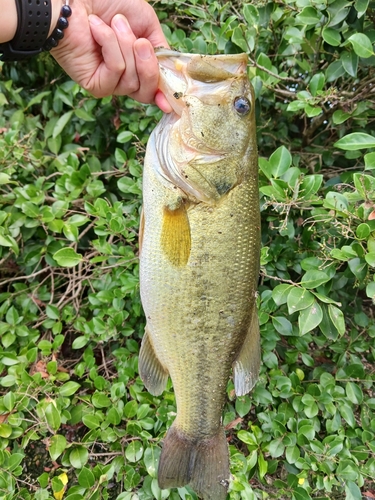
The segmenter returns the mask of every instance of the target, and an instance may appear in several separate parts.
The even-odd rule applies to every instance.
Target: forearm
[[[11,40],[14,38],[17,28],[18,21],[17,10],[15,0],[0,0],[1,15],[0,18],[0,44]],[[49,36],[55,28],[59,16],[62,4],[61,0],[52,0],[52,15]]]

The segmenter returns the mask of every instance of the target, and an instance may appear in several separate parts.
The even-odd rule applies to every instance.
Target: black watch
[[[11,41],[0,44],[0,60],[5,61],[12,61],[21,60],[33,56],[42,52],[44,43],[47,39],[51,24],[52,10],[52,0],[16,0],[16,4],[18,17],[18,24],[16,33],[14,37]]]

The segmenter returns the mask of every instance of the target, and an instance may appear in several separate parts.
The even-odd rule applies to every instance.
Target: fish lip
[[[155,49],[155,54],[158,60],[160,71],[159,84],[158,88],[163,93],[177,116],[181,117],[185,106],[185,97],[192,90],[193,86],[209,83],[219,83],[232,78],[242,77],[246,72],[248,57],[246,53],[236,54],[224,54],[212,55],[185,53],[161,47]]]
[[[181,52],[175,50],[162,47],[154,48],[155,54],[158,59],[164,57],[169,57],[173,56],[178,57],[186,54],[181,53]]]

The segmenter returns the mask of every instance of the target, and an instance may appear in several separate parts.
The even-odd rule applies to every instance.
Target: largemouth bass
[[[243,395],[250,391],[258,376],[260,362],[259,331],[255,301],[259,266],[260,228],[254,94],[246,73],[247,54],[208,56],[183,54],[163,49],[157,53],[160,66],[160,87],[174,110],[171,114],[164,115],[149,139],[144,167],[143,190],[143,211],[140,240],[140,275],[141,297],[147,321],[139,358],[140,375],[151,395],[161,395],[169,375],[172,379],[177,405],[177,417],[165,437],[159,464],[158,479],[161,488],[179,487],[188,484],[205,500],[225,500],[230,479],[228,447],[222,423],[222,413],[226,398],[226,389],[232,366],[236,395]]]

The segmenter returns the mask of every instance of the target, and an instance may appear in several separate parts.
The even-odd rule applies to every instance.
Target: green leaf
[[[306,308],[307,307],[311,306],[314,301],[314,297],[313,294],[304,288],[293,287],[288,296],[287,299],[288,310],[289,314],[293,314],[295,312]]]
[[[238,26],[239,27],[234,28],[231,39],[234,44],[241,48],[244,52],[248,52],[249,51],[249,47],[245,38],[243,30]]]
[[[361,491],[357,484],[350,480],[345,482],[345,493],[346,495],[345,500],[362,500],[363,498]]]
[[[251,406],[251,401],[250,396],[246,395],[244,396],[239,396],[236,398],[235,407],[237,412],[241,418],[248,414],[250,410]]]
[[[263,455],[262,452],[259,452],[258,459],[259,476],[261,480],[264,477],[268,470],[268,462],[265,460]]]
[[[327,193],[327,194],[323,204],[327,208],[341,212],[346,212],[348,209],[348,201],[346,197],[340,193],[334,192],[335,191],[331,191]]]
[[[152,445],[145,450],[145,451],[143,460],[148,474],[153,478],[157,478],[157,471],[161,450],[157,447]]]
[[[82,420],[82,421],[86,427],[87,427],[90,429],[94,429],[100,426],[101,421],[98,416],[92,413],[87,414],[83,415]]]
[[[96,482],[95,477],[92,471],[88,468],[84,466],[83,466],[78,475],[78,481],[79,485],[85,488],[91,488],[95,483]]]
[[[50,402],[46,407],[44,411],[45,413],[46,420],[49,426],[52,430],[57,431],[59,428],[61,424],[61,418],[60,413],[53,402]]]
[[[351,403],[359,405],[363,402],[363,394],[362,390],[359,385],[353,382],[347,382],[345,389],[347,397]]]
[[[355,132],[345,136],[335,143],[334,144],[335,147],[346,150],[351,151],[375,147],[375,137],[372,136],[366,133],[359,132]]]
[[[304,7],[302,10],[296,17],[297,22],[309,26],[318,24],[322,16],[318,12],[315,8],[308,6],[309,7]]]
[[[124,408],[124,415],[128,418],[132,418],[137,414],[138,404],[136,401],[132,400],[127,402]]]
[[[299,327],[300,335],[304,335],[309,332],[316,328],[321,322],[323,318],[323,313],[321,307],[315,300],[312,305],[302,310],[299,315],[298,322]]]
[[[312,500],[310,495],[309,494],[304,488],[297,486],[293,491],[293,500]]]
[[[317,73],[312,76],[312,77],[309,84],[309,88],[311,93],[314,98],[317,94],[317,93],[322,91],[324,87],[325,82],[325,78],[323,73]]]
[[[46,313],[48,317],[48,318],[56,320],[58,320],[60,317],[59,309],[57,307],[50,304],[49,303],[46,307]]]
[[[329,316],[332,322],[339,333],[342,336],[345,332],[345,321],[343,312],[337,307],[329,303],[328,308]]]
[[[282,335],[287,336],[292,335],[293,330],[291,322],[286,318],[281,316],[276,316],[272,318],[272,323],[277,332],[281,334]]]
[[[111,408],[110,408],[107,414],[107,421],[113,425],[119,425],[121,421],[121,415],[117,408],[113,407]]]
[[[249,26],[257,25],[259,21],[259,14],[258,10],[254,5],[250,4],[244,4],[243,7],[243,14]]]
[[[347,403],[343,403],[339,405],[339,410],[342,417],[348,424],[350,427],[355,428],[356,426],[356,422],[354,414],[352,409]]]
[[[1,172],[0,173],[0,185],[4,185],[10,183],[11,179],[11,176],[8,174]]]
[[[366,12],[368,7],[369,1],[370,0],[356,0],[354,6],[358,13],[358,18],[361,18]]]
[[[328,82],[332,82],[336,80],[345,74],[345,70],[340,59],[336,61],[332,62],[328,67],[325,73],[326,81]]]
[[[40,104],[45,98],[51,94],[51,91],[45,91],[38,94],[28,101],[27,105],[25,109],[27,110],[28,109],[32,106],[36,104]]]
[[[3,400],[3,404],[6,409],[10,412],[13,410],[15,403],[16,399],[14,393],[10,391],[8,391],[7,394],[4,395]]]
[[[5,318],[8,324],[14,326],[19,322],[20,318],[16,308],[12,306],[8,309],[8,310],[6,314],[6,318]]]
[[[340,32],[332,28],[324,28],[322,34],[324,41],[328,43],[329,45],[334,46],[339,46],[341,42],[341,36]]]
[[[12,433],[12,428],[9,424],[5,423],[1,423],[3,424],[0,424],[0,437],[7,439]]]
[[[124,131],[120,133],[119,134],[117,137],[117,142],[121,143],[125,143],[129,142],[134,138],[134,134],[132,132],[128,131]]]
[[[79,108],[74,111],[74,112],[77,117],[87,122],[91,122],[96,121],[96,117],[90,114],[82,108]]]
[[[81,468],[87,463],[88,459],[89,456],[88,451],[84,446],[79,445],[72,449],[69,455],[69,460],[72,466],[76,468]]]
[[[74,349],[80,349],[84,347],[89,341],[89,337],[81,336],[80,336],[73,340],[72,347]]]
[[[50,439],[50,444],[48,450],[51,457],[52,461],[56,461],[59,456],[65,451],[67,445],[67,441],[65,437],[63,435],[55,434]]]
[[[54,253],[53,256],[54,260],[62,267],[73,267],[83,260],[82,254],[78,254],[73,248],[66,247],[68,248],[63,248]]]
[[[287,446],[285,452],[286,458],[288,462],[288,463],[293,464],[300,458],[300,450],[298,446],[294,445],[292,446]]]
[[[69,381],[59,388],[59,394],[65,397],[71,396],[73,394],[80,388],[80,384],[76,383],[78,382]]]
[[[344,123],[347,119],[351,117],[350,113],[345,112],[341,110],[337,110],[333,113],[332,118],[332,120],[334,124],[339,124]]]
[[[364,58],[368,58],[374,55],[373,47],[371,42],[369,38],[365,34],[361,33],[355,33],[348,38],[348,40],[352,45],[355,52],[358,56]]]
[[[277,305],[279,306],[283,304],[287,303],[287,299],[288,295],[293,288],[293,285],[281,284],[275,287],[272,292],[272,298],[276,304]]]
[[[342,64],[345,70],[350,76],[355,77],[356,77],[358,68],[358,57],[356,53],[352,51],[348,52],[346,51],[341,54],[340,58],[342,62]]]
[[[370,226],[366,223],[362,223],[357,227],[356,232],[356,236],[360,239],[367,239],[371,232],[371,230]]]
[[[136,462],[140,460],[142,458],[143,454],[143,447],[141,442],[137,440],[133,440],[135,441],[130,442],[126,449],[125,454],[126,459],[130,462]]]
[[[308,270],[310,271],[306,271],[306,272],[302,278],[301,283],[305,288],[310,289],[316,288],[330,280],[330,278],[325,272],[317,270]]]
[[[107,395],[101,392],[96,391],[92,396],[92,401],[93,405],[97,408],[106,408],[111,406],[111,401]]]
[[[23,453],[14,453],[14,451],[10,457],[9,457],[8,461],[7,470],[10,471],[15,471],[15,470],[21,463],[25,456]]]
[[[52,136],[53,139],[60,135],[64,128],[71,119],[72,116],[74,111],[67,111],[69,112],[64,113],[58,120],[54,128]]]
[[[278,438],[273,440],[269,443],[268,448],[270,454],[273,458],[277,458],[281,456],[284,453],[285,447],[282,441],[282,438]]]
[[[374,304],[375,302],[375,281],[374,281],[370,283],[369,283],[366,288],[366,293],[367,297],[368,297],[373,300]]]
[[[364,154],[365,165],[365,169],[369,170],[374,169],[375,169],[375,152],[371,153],[369,153],[365,155]]]

